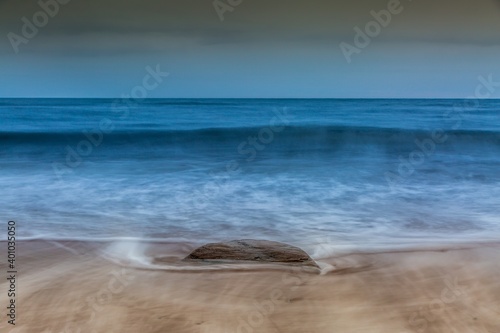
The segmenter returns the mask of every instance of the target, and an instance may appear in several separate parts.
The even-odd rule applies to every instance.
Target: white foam
[[[24,237],[17,237],[17,240],[22,241],[31,241],[35,240],[48,241],[57,241],[61,242],[63,241],[86,242],[95,242],[99,243],[116,242],[130,242],[153,243],[163,243],[167,242],[172,243],[189,243],[193,241],[183,238],[177,237],[159,238],[137,237],[79,237],[59,235],[44,233],[40,234],[35,234],[30,236]]]
[[[151,258],[145,255],[148,244],[137,240],[122,240],[120,241],[116,241],[109,245],[106,249],[102,251],[103,256],[116,262],[121,263],[129,263],[133,264],[137,263],[143,265],[147,265],[151,264]]]

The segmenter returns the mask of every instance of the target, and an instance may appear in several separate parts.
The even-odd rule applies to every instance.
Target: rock
[[[237,240],[233,241],[220,243],[212,243],[204,245],[196,249],[183,260],[218,261],[250,261],[257,262],[284,263],[294,265],[300,265],[318,267],[314,260],[304,251],[296,247],[286,244],[272,241],[256,240]]]

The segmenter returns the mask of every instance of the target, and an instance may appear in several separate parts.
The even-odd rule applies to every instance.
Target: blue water
[[[475,106],[464,107],[461,100],[149,100],[140,103],[97,99],[1,99],[0,104],[1,219],[18,221],[20,237],[63,238],[104,238],[127,237],[167,239],[216,240],[239,238],[265,238],[305,244],[403,244],[450,240],[499,238],[500,227],[500,100],[482,100]]]

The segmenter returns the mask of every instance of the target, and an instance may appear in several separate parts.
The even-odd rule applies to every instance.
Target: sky
[[[0,97],[116,97],[132,95],[159,98],[472,98],[481,76],[500,83],[500,0],[400,0],[383,1],[375,0],[215,0],[84,0],[61,0],[55,9],[56,0],[0,0]],[[148,68],[170,73],[155,84],[148,76]],[[500,87],[490,96],[500,99]],[[28,26],[35,24],[36,34]]]

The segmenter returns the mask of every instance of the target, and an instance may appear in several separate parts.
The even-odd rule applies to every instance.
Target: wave
[[[431,139],[439,143],[451,142],[464,143],[486,143],[500,145],[500,132],[492,131],[468,130],[451,130],[443,131],[434,135],[432,131],[410,129],[345,126],[310,126],[264,127],[214,128],[183,130],[150,130],[138,129],[127,131],[122,130],[104,134],[100,132],[82,130],[63,132],[0,132],[0,144],[60,144],[65,142],[74,143],[84,140],[114,144],[137,143],[183,145],[197,145],[236,142],[240,142],[255,138],[263,143],[279,142],[328,144],[343,143],[379,144],[404,143],[414,143],[416,139],[420,140]]]

